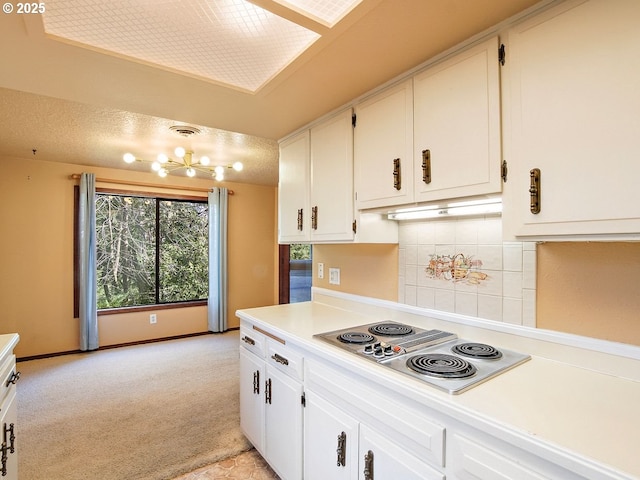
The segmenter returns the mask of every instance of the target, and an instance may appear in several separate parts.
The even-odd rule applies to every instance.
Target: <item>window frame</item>
[[[208,299],[199,299],[148,305],[117,307],[97,310],[99,315],[110,315],[117,314],[181,308],[208,305]],[[125,196],[132,196],[149,198],[169,201],[174,200],[207,203],[207,198],[202,196],[175,194],[169,194],[153,192],[111,188],[97,187],[96,194],[111,194]],[[78,223],[79,201],[79,186],[74,186],[74,210],[75,214],[74,221],[74,318],[79,318],[79,252],[78,237],[79,227]],[[158,264],[155,269],[159,269]]]

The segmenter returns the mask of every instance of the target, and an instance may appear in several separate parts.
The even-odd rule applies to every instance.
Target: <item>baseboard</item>
[[[124,347],[147,344],[166,341],[193,337],[212,334],[218,334],[215,332],[206,331],[208,332],[199,332],[160,338],[129,342],[99,347],[97,350],[91,350],[94,351],[98,351]],[[17,363],[18,362],[49,358],[80,353],[91,353],[84,351],[77,349],[79,350],[74,350],[59,352],[16,358]],[[231,327],[227,331],[239,330],[239,327]]]

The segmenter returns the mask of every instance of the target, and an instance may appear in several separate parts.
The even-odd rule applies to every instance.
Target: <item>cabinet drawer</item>
[[[16,367],[15,356],[10,354],[0,368],[0,377],[1,381],[0,390],[0,404],[4,400],[10,391],[11,387],[13,387],[15,382]]]
[[[385,434],[392,441],[416,457],[438,467],[444,467],[444,456],[445,428],[431,419],[414,404],[405,403],[402,398],[376,384],[369,384],[347,371],[340,371],[320,362],[308,359],[305,363],[306,386],[329,400],[364,424],[374,426]]]
[[[303,356],[299,353],[284,345],[270,339],[267,339],[267,364],[276,368],[292,378],[299,380],[303,380]]]
[[[262,334],[254,330],[241,326],[240,331],[240,345],[248,350],[252,352],[261,358],[264,358],[265,355],[266,339]]]

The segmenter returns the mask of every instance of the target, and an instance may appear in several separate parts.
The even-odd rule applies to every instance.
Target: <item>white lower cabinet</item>
[[[286,347],[283,343],[267,339],[260,333],[241,328],[240,369],[240,404],[241,428],[244,434],[261,454],[282,480],[298,480],[302,478],[303,441],[303,415],[302,356]]]
[[[413,480],[445,480],[443,474],[425,463],[389,438],[385,433],[386,427],[377,429],[364,424],[313,392],[306,391],[307,405],[305,409],[305,447],[304,462],[305,480],[376,480],[392,479]]]
[[[358,445],[359,425],[355,419],[311,391],[306,391],[306,405],[304,415],[304,480],[346,480],[358,478]]]
[[[9,480],[18,480],[18,469],[17,446],[19,442],[17,428],[17,424],[16,383],[20,375],[17,371],[15,357],[10,349],[7,354],[0,359],[0,437],[2,444],[0,450],[1,463],[0,464],[0,475]],[[8,337],[8,334],[1,337]]]

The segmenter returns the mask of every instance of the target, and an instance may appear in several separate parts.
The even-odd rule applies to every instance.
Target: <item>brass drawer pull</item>
[[[394,187],[396,190],[400,190],[402,182],[401,177],[401,159],[397,158],[393,160],[393,169]]]
[[[285,366],[288,366],[289,362],[288,359],[287,359],[276,353],[270,357],[277,362]]]
[[[338,436],[337,455],[337,466],[342,467],[346,466],[346,434],[344,431]]]
[[[17,380],[19,380],[21,373],[19,372],[12,372],[11,376],[10,377],[7,381],[6,383],[6,387],[7,387],[11,384],[16,384]]]
[[[364,480],[374,480],[374,454],[370,449],[366,455],[365,454],[364,461],[364,470],[363,472],[364,476]]]
[[[431,183],[431,158],[429,149],[422,150],[422,161],[423,181],[426,185]]]
[[[256,341],[247,336],[243,336],[242,339],[244,342],[250,345],[255,346]]]
[[[530,196],[530,209],[531,213],[536,214],[540,213],[541,209],[540,196],[540,169],[535,168],[530,171],[530,186],[529,190]]]

